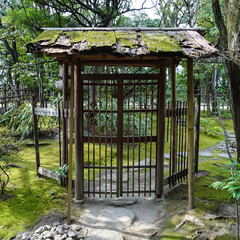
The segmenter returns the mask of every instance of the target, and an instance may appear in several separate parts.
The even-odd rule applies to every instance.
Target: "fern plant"
[[[225,170],[223,171],[229,173],[230,177],[222,181],[217,181],[211,184],[210,186],[217,190],[222,190],[226,189],[229,193],[228,195],[228,199],[234,199],[236,208],[236,229],[237,227],[236,235],[236,239],[239,240],[239,213],[238,213],[240,194],[240,163],[237,162],[233,160],[230,161],[232,161],[231,164],[224,165]]]

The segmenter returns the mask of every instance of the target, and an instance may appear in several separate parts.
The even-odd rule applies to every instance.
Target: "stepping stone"
[[[164,167],[169,167],[169,163],[165,161],[164,162]]]
[[[117,208],[113,207],[108,207],[104,209],[103,209],[100,211],[98,216],[97,217],[97,221],[102,224],[106,226],[118,227],[122,225],[124,227],[130,227],[135,220],[135,216],[133,212],[127,209],[121,207]]]
[[[209,152],[201,151],[199,151],[199,156],[203,157],[207,157],[212,158],[213,156],[213,154]]]
[[[95,229],[97,230],[92,231],[87,239],[90,240],[109,240],[107,239],[116,240],[124,240],[123,236],[119,233],[114,231],[99,229]]]
[[[106,198],[101,200],[101,202],[107,205],[118,206],[129,206],[134,204],[138,201],[137,200],[136,198],[122,197],[120,198]]]
[[[220,153],[217,155],[221,158],[229,158],[229,155],[226,153]],[[232,159],[233,157],[233,155],[231,154]]]
[[[166,159],[170,159],[170,154],[166,153],[164,153],[164,158]]]

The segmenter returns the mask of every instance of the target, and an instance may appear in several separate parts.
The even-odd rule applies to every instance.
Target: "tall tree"
[[[137,11],[135,10],[149,9],[145,5],[146,1],[143,1],[141,8],[137,9],[131,8],[131,0],[68,0],[64,1],[54,0],[35,0],[36,3],[46,7],[47,6],[55,11],[67,14],[69,17],[69,21],[72,21],[83,27],[106,27],[110,26],[113,20],[122,15],[128,12]]]
[[[240,162],[240,62],[239,58],[240,40],[240,0],[225,0],[225,9],[226,25],[221,11],[219,0],[212,0],[212,6],[215,18],[216,25],[217,25],[220,35],[220,50],[226,57],[224,61],[227,74],[230,85],[230,89],[232,98],[232,108],[234,125],[236,137],[237,147],[237,161]]]

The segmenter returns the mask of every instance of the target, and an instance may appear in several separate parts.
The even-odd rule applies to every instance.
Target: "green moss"
[[[49,179],[37,178],[36,175],[35,164],[25,163],[23,160],[17,164],[21,165],[25,165],[28,167],[26,169],[22,168],[12,168],[11,173],[11,179],[7,193],[11,197],[5,201],[0,201],[1,207],[1,211],[0,226],[4,226],[0,231],[0,239],[8,239],[13,236],[20,231],[24,231],[28,228],[35,225],[42,215],[48,214],[50,212],[66,212],[66,190],[58,186],[58,184],[54,181]]]
[[[110,31],[90,31],[88,32],[87,33],[87,38],[88,46],[91,47],[111,46],[114,44],[115,44],[116,40],[114,33]]]
[[[69,32],[64,32],[64,34],[69,37],[70,37],[71,41],[71,43],[81,42],[85,40],[87,36],[87,33],[83,31],[67,31]]]
[[[63,32],[58,30],[51,31],[49,30],[50,31],[45,31],[41,33],[38,37],[31,41],[33,42],[30,43],[34,43],[42,41],[49,41],[48,44],[54,43],[60,35]]]
[[[141,35],[143,42],[147,45],[150,52],[181,52],[181,49],[177,41],[166,34],[162,33],[153,33],[155,34],[148,32],[142,32]]]
[[[128,47],[132,48],[136,48],[137,46],[137,34],[135,33],[129,33],[118,31],[117,32],[116,30],[115,35],[118,41],[120,41],[122,45]]]

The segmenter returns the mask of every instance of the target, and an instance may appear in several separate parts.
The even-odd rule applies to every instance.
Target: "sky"
[[[150,8],[151,7],[155,5],[153,4],[157,5],[158,0],[145,0],[147,1],[141,0],[132,0],[132,7],[135,8],[140,8],[142,7],[142,3],[145,2],[144,5],[144,7]],[[157,15],[155,15],[155,8],[150,9],[142,10],[143,12],[147,14],[149,18],[153,18],[152,19],[157,17]],[[131,14],[129,14],[128,17],[131,17]]]

